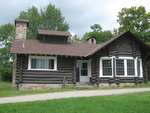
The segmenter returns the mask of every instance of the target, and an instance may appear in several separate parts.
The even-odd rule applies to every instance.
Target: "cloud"
[[[149,2],[149,0],[3,0],[5,1],[1,1],[0,14],[1,14],[0,19],[0,25],[8,23],[14,23],[14,19],[19,16],[20,11],[26,10],[33,5],[40,9],[41,8],[45,7],[47,4],[51,3],[55,5],[56,7],[60,9],[63,15],[66,19],[70,26],[70,31],[80,36],[80,37],[86,32],[90,31],[90,26],[93,24],[100,24],[104,30],[113,30],[113,28],[117,28],[118,27],[117,18],[118,12],[124,7],[138,6],[142,5],[145,6],[146,10],[149,11],[150,11]]]

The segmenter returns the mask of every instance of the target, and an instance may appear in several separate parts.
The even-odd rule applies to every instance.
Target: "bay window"
[[[29,56],[28,67],[29,70],[56,70],[57,66],[57,61],[56,57],[52,57],[42,56]]]
[[[141,59],[137,58],[129,57],[116,57],[118,58],[114,57],[101,57],[100,60],[100,77],[114,77],[112,76],[121,77],[135,77],[140,76],[138,77],[143,77],[142,72],[142,63]]]

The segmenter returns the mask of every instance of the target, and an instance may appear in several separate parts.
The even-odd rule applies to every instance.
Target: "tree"
[[[102,31],[102,27],[98,24],[95,24],[90,27],[93,31],[94,32],[98,31]]]
[[[69,27],[69,26],[65,20],[65,19],[62,15],[60,10],[55,7],[54,5],[50,4],[48,6],[43,9],[40,9],[39,13],[38,10],[34,5],[33,7],[28,9],[26,12],[24,11],[21,12],[19,18],[28,19],[29,19],[30,22],[28,31],[27,36],[28,38],[32,38],[35,39],[37,35],[37,30],[40,29],[51,30],[64,31],[68,31]]]
[[[15,36],[15,26],[11,24],[7,24],[0,26],[0,77],[4,80],[11,80],[12,72],[12,61],[13,57],[10,53],[10,49],[12,41]]]
[[[113,33],[112,32],[108,30],[109,31],[102,31],[102,29],[100,25],[99,24],[95,24],[91,26],[91,29],[94,31],[85,33],[81,40],[82,42],[86,42],[87,40],[87,38],[92,37],[96,37],[96,43],[103,43],[109,40],[114,37]]]
[[[145,8],[142,6],[138,7],[124,8],[120,11],[122,12],[119,12],[118,16],[118,20],[116,21],[118,21],[120,25],[119,30],[119,32],[123,32],[129,30],[137,35],[141,40],[146,41],[144,42],[150,41],[150,13],[148,12],[146,12]]]

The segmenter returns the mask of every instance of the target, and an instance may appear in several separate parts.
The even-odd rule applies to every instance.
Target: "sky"
[[[125,7],[128,8],[132,6],[144,6],[149,13],[150,11],[150,0],[0,0],[0,25],[10,23],[14,24],[14,20],[18,17],[20,12],[22,11],[26,11],[27,9],[33,7],[31,6],[36,6],[38,9],[43,8],[50,3],[54,5],[61,10],[62,14],[65,18],[70,27],[70,29],[69,31],[73,34],[77,34],[80,38],[85,32],[89,32],[90,30],[90,26],[94,24],[99,24],[102,26],[103,30],[109,30],[113,31],[114,28],[118,28],[119,24],[117,22],[117,16],[119,11],[121,11],[121,9]]]

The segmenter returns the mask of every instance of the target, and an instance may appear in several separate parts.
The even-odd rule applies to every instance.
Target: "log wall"
[[[32,70],[28,70],[28,55],[17,55],[17,64],[16,77],[16,81],[17,85],[19,83],[34,83],[38,84],[36,83],[47,84],[63,84],[65,82],[65,83],[70,84],[72,84],[74,80],[74,59],[69,57],[68,58],[64,57],[57,57],[57,71],[42,71]],[[65,81],[64,81],[64,77],[65,77]]]

